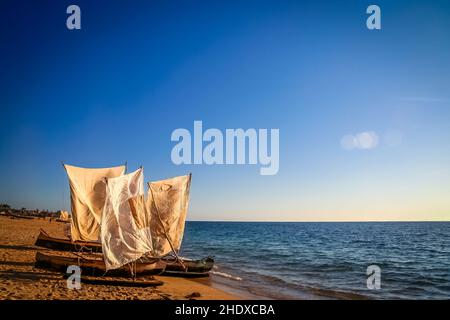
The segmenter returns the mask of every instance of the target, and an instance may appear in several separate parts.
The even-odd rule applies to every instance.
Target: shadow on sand
[[[25,246],[13,245],[2,245],[4,244],[0,245],[0,249],[20,250],[35,250],[36,252],[37,248],[36,247],[24,245]]]
[[[0,265],[4,265],[19,266],[34,266],[34,262],[27,262],[11,261],[0,261]]]
[[[52,274],[41,272],[31,272],[11,271],[0,271],[0,279],[11,280],[40,280],[44,279],[51,280],[61,280],[62,278],[60,274]]]

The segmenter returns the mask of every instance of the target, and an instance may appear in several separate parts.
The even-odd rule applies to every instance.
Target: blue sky
[[[60,209],[69,207],[68,182],[60,162],[89,167],[112,166],[128,161],[129,170],[144,165],[146,181],[193,172],[189,220],[274,220],[279,221],[368,220],[450,220],[450,3],[446,1],[377,1],[382,13],[382,30],[369,31],[366,27],[368,1],[152,1],[4,1],[0,10],[0,100],[2,124],[0,128],[0,201],[19,207]],[[204,128],[280,128],[280,171],[274,176],[259,176],[259,166],[175,165],[171,162],[171,132],[178,128],[193,129],[193,120],[202,120]],[[342,136],[374,131],[379,138],[378,147],[368,150],[344,150],[341,145]],[[82,30],[70,31],[66,28],[66,6],[79,4],[82,14]],[[397,132],[402,140],[391,146],[385,139],[389,132]]]

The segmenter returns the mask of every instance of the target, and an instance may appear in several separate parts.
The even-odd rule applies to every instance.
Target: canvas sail
[[[59,219],[63,221],[68,221],[69,219],[69,215],[67,211],[63,210],[61,210],[60,213]]]
[[[173,250],[178,253],[180,249],[184,232],[185,223],[189,200],[190,185],[191,179],[191,175],[187,175],[164,180],[147,183],[149,187],[147,197],[147,210],[151,217],[150,223],[151,227],[152,237],[154,252],[156,256],[163,256],[169,253]]]
[[[152,243],[149,215],[146,214],[145,210],[143,176],[143,169],[141,168],[129,174],[114,178],[107,179],[106,186],[106,198],[101,223],[101,241],[106,270],[116,269],[128,263],[135,261],[147,253],[153,251]]]
[[[71,237],[73,241],[98,241],[100,233],[100,224],[102,211],[104,206],[106,186],[103,180],[105,178],[111,178],[118,177],[124,174],[126,168],[124,165],[115,167],[105,168],[83,168],[64,164],[69,179],[71,199],[71,209],[72,213],[71,226]]]

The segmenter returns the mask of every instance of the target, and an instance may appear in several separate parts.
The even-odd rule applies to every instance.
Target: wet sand
[[[37,251],[51,254],[52,250],[33,246],[41,228],[47,231],[51,236],[64,237],[64,223],[53,220],[36,218],[32,219],[14,219],[0,215],[0,299],[40,299],[47,300],[51,299],[74,300],[129,300],[140,299],[144,300],[187,299],[194,293],[199,293],[200,297],[194,299],[210,299],[217,300],[240,299],[241,297],[206,284],[210,281],[188,279],[175,277],[155,276],[155,279],[165,282],[162,286],[145,288],[105,285],[83,284],[80,290],[69,290],[66,285],[66,281],[60,273],[34,267],[35,256]]]

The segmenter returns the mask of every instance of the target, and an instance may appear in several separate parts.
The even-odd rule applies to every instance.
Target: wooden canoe
[[[56,219],[55,221],[63,223],[68,223],[69,225],[70,221],[68,220]]]
[[[207,276],[209,271],[213,268],[214,263],[214,259],[211,257],[204,258],[199,260],[194,260],[182,258],[181,260],[183,264],[188,270],[184,270],[182,266],[179,262],[173,261],[169,261],[174,258],[164,257],[166,258],[161,259],[166,262],[166,266],[165,273],[167,275],[177,275],[185,273],[192,273],[192,276]]]
[[[186,271],[188,272],[182,271],[165,271],[160,275],[165,276],[173,277],[190,278],[201,278],[208,277],[210,276],[209,272],[192,272]]]
[[[46,234],[41,230],[34,245],[47,248],[55,250],[66,251],[83,251],[98,252],[102,252],[102,248],[100,243],[96,242],[86,242],[78,241],[72,242],[71,240],[67,239],[52,237]]]
[[[79,252],[79,251],[102,252],[101,244],[96,242],[83,242],[79,241],[73,242],[68,239],[56,238],[48,235],[41,231],[34,245],[55,250]],[[180,263],[174,261],[173,257],[166,256],[162,260],[167,263],[165,271],[167,271],[166,275],[172,275],[181,276],[180,273],[184,273],[188,276],[208,276],[203,273],[207,273],[212,269],[214,264],[214,260],[211,256],[200,260],[182,259],[183,263],[187,269],[187,271],[184,270]],[[186,273],[194,273],[191,275]]]
[[[54,255],[48,255],[38,251],[36,255],[35,267],[53,270],[65,273],[67,272],[67,268],[72,265],[76,265],[80,267],[83,275],[98,276],[123,276],[128,277],[132,275],[131,271],[132,269],[139,276],[161,274],[165,268],[165,263],[159,261],[153,262],[137,262],[135,266],[128,264],[118,269],[110,270],[106,273],[104,261],[99,259],[92,259]]]

